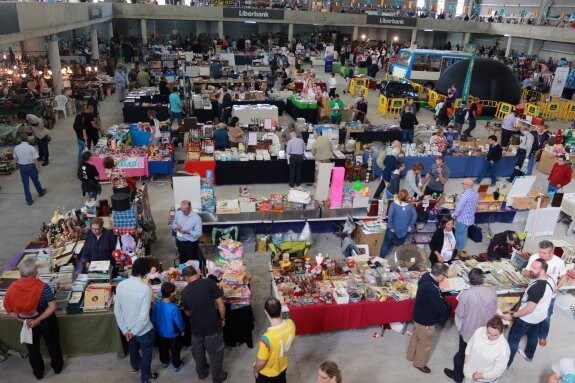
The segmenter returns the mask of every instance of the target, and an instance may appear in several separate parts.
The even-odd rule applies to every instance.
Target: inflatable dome
[[[519,82],[509,67],[502,63],[494,60],[482,58],[476,58],[472,75],[472,80],[469,94],[478,97],[482,100],[491,100],[500,101],[514,105],[520,102],[521,94],[521,87]],[[448,88],[455,83],[461,96],[464,85],[466,75],[469,64],[469,60],[464,60],[450,66],[441,76],[435,85],[435,89],[446,96]]]

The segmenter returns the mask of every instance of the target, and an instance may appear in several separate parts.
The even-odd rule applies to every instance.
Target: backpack
[[[465,119],[468,109],[465,107],[460,107],[457,111],[455,115],[455,122],[462,123],[466,122],[465,121]]]
[[[530,155],[534,154],[539,148],[539,140],[538,136],[537,131],[531,131],[530,134],[532,134],[534,139],[533,142],[530,153]]]

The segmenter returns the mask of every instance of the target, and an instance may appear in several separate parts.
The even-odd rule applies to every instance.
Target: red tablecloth
[[[341,330],[374,326],[396,322],[402,322],[411,321],[415,300],[409,300],[398,302],[392,299],[385,302],[370,302],[364,301],[354,304],[333,304],[329,305],[321,304],[306,306],[289,306],[290,316],[296,326],[296,331],[298,335],[312,334],[321,332]],[[457,304],[456,297],[450,296],[446,298],[452,303],[454,310]]]
[[[202,178],[206,178],[206,171],[210,169],[212,173],[212,177],[215,183],[215,171],[216,161],[186,161],[185,166],[185,171],[189,173],[198,173]]]
[[[148,156],[144,157],[129,158],[121,161],[118,165],[129,177],[137,177],[148,176]],[[96,167],[98,171],[100,180],[108,180],[103,163],[104,157],[91,157],[90,163]],[[124,163],[130,167],[124,167]]]

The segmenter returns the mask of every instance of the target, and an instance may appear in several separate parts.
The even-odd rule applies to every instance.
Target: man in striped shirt
[[[287,144],[286,149],[286,154],[290,157],[288,158],[289,166],[289,185],[291,189],[297,186],[298,190],[301,190],[300,183],[301,185],[301,174],[303,165],[305,146],[303,139],[297,137],[297,133],[293,130],[290,134],[290,139]]]
[[[475,221],[475,215],[479,198],[478,193],[473,189],[474,181],[469,178],[465,178],[462,183],[464,190],[460,198],[457,202],[457,205],[454,213],[455,225],[456,248],[459,252],[464,249],[466,240],[468,235],[468,230],[469,226],[473,225]]]

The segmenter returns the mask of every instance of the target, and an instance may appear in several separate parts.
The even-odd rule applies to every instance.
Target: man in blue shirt
[[[178,122],[179,127],[182,123],[183,117],[183,113],[182,111],[183,107],[181,99],[178,93],[177,87],[173,85],[172,92],[169,97],[170,107],[170,126],[176,118]]]
[[[477,192],[473,190],[474,180],[468,178],[463,180],[462,184],[464,190],[460,198],[457,202],[457,205],[454,213],[455,223],[455,227],[456,249],[459,251],[463,250],[468,236],[468,230],[469,226],[473,225],[475,221],[475,215],[477,208],[477,204],[479,200],[479,196]]]
[[[148,284],[142,280],[150,270],[151,266],[148,258],[138,258],[132,266],[132,275],[127,279],[119,283],[116,289],[114,312],[118,327],[128,342],[131,368],[134,373],[141,370],[141,383],[155,382],[159,374],[151,372],[152,353],[155,341],[155,331],[150,318],[150,310],[152,299],[152,291]]]
[[[191,211],[191,202],[187,200],[183,200],[181,203],[181,209],[176,212],[175,218],[172,227],[176,234],[176,243],[179,255],[179,260],[180,264],[183,264],[190,260],[199,260],[199,246],[198,242],[202,232],[202,222],[200,216]]]
[[[221,124],[218,124],[217,128],[214,132],[213,137],[214,137],[215,149],[218,150],[225,150],[228,146],[229,140],[229,136],[226,125],[223,123],[219,123]]]

